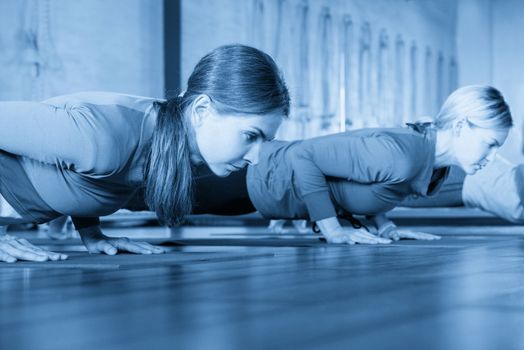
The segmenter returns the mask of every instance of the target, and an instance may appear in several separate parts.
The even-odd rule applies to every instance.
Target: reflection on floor
[[[70,259],[64,262],[0,264],[0,349],[151,349],[160,348],[201,349],[379,349],[524,349],[524,228],[516,226],[475,227],[471,226],[433,226],[418,229],[443,235],[443,239],[435,242],[404,241],[386,246],[361,246],[325,245],[314,235],[273,235],[258,229],[251,233],[211,232],[205,228],[174,237],[165,237],[163,229],[150,229],[156,243],[164,243],[170,253],[160,256],[117,255],[113,257],[86,254],[79,240],[57,241],[35,238],[33,242],[70,254]],[[118,229],[124,235],[133,235],[133,228]]]

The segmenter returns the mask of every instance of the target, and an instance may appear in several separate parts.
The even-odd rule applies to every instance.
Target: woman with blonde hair
[[[432,124],[412,124],[407,128],[365,129],[307,140],[294,145],[274,146],[270,153],[283,154],[290,165],[286,170],[286,162],[275,157],[254,167],[252,177],[258,180],[250,193],[258,210],[265,211],[265,216],[285,218],[307,217],[316,223],[328,241],[342,243],[358,243],[363,229],[342,228],[337,219],[337,212],[370,216],[381,237],[397,239],[404,235],[384,214],[412,194],[430,196],[438,192],[452,165],[459,166],[466,174],[473,174],[488,164],[505,141],[513,122],[509,108],[500,92],[491,86],[466,86],[455,91],[447,99]],[[275,195],[272,200],[257,194],[269,191]],[[261,159],[269,159],[262,154],[272,147],[269,143],[262,151]],[[284,183],[282,173],[293,175]],[[303,206],[289,206],[298,200],[302,202]],[[275,151],[275,147],[286,151]],[[275,202],[282,204],[276,207]]]

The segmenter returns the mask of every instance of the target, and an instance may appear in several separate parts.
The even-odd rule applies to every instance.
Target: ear
[[[206,94],[201,94],[196,97],[191,106],[191,120],[194,127],[197,127],[203,124],[204,120],[210,116],[211,110],[211,99]]]
[[[466,125],[466,120],[464,117],[453,122],[453,134],[457,136],[459,136],[461,132]]]

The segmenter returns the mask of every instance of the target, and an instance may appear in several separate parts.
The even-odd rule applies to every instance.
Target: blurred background
[[[225,43],[243,43],[262,49],[273,56],[282,69],[291,91],[293,102],[292,116],[280,129],[278,137],[287,140],[304,138],[366,126],[395,126],[436,114],[447,95],[457,87],[470,84],[491,84],[501,90],[512,108],[516,125],[501,153],[512,161],[523,162],[522,129],[524,90],[524,19],[524,2],[517,0],[120,0],[0,0],[0,100],[41,100],[52,96],[87,90],[112,91],[163,98],[182,90],[196,62],[210,50]]]

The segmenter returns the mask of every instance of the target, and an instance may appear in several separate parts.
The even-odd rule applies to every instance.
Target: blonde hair
[[[485,85],[471,85],[457,89],[447,98],[435,119],[434,124],[437,129],[447,129],[452,127],[454,121],[463,118],[472,126],[488,129],[502,130],[511,128],[513,124],[509,107],[506,103],[501,93],[493,87]]]

